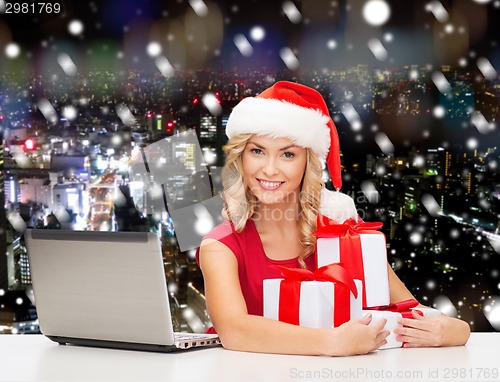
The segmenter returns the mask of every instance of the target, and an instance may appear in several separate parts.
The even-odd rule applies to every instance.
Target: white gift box
[[[398,348],[402,346],[402,342],[396,340],[398,335],[394,333],[394,329],[403,326],[397,322],[402,316],[401,312],[396,312],[376,310],[362,310],[362,316],[365,316],[367,314],[372,314],[372,320],[369,325],[370,326],[375,324],[381,319],[386,318],[387,321],[383,329],[390,331],[390,334],[386,337],[387,343],[379,348],[379,350],[394,348]],[[425,316],[434,316],[442,314],[440,311],[435,309],[429,308],[412,308],[409,310],[416,310],[420,312]]]
[[[364,285],[366,296],[366,307],[371,307],[384,305],[388,305],[390,301],[386,244],[385,237],[382,233],[361,233],[359,237],[361,245],[362,257],[364,272]],[[349,258],[350,254],[340,254],[340,240],[349,240],[349,237],[334,237],[330,238],[317,238],[317,268],[325,265],[342,262],[346,268],[350,271],[353,277],[357,277],[356,272],[353,271],[349,262]]]
[[[302,281],[300,284],[299,326],[314,328],[330,328],[334,327],[335,302],[334,289],[336,286],[333,282],[313,281]],[[282,279],[268,279],[263,281],[264,291],[264,317],[279,320],[280,286]],[[362,282],[359,280],[354,280],[358,293],[357,299],[350,292],[350,319],[361,319],[362,303]]]

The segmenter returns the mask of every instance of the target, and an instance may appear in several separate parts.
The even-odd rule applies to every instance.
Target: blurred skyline
[[[181,0],[161,2],[136,0],[95,2],[59,1],[60,13],[28,8],[28,14],[5,13],[10,2],[2,0],[0,6],[0,49],[3,53],[10,44],[18,45],[19,53],[9,57],[0,56],[0,69],[6,70],[13,67],[31,69],[41,72],[58,69],[49,63],[52,57],[64,52],[70,57],[80,72],[95,69],[121,70],[138,69],[154,72],[158,71],[155,59],[163,56],[176,70],[194,70],[209,68],[216,70],[238,70],[257,69],[278,70],[288,67],[294,71],[331,70],[359,65],[378,66],[384,68],[414,64],[418,65],[475,67],[479,57],[486,57],[494,67],[499,68],[500,56],[498,18],[500,14],[500,1],[471,0],[402,2],[377,0],[365,1],[335,1],[327,0],[289,1],[225,1]]]
[[[0,287],[0,320],[27,319],[16,300],[22,295],[23,307],[30,305],[22,289],[31,283],[20,230],[9,218],[16,216],[19,223],[47,228],[117,230],[155,230],[171,238],[174,233],[168,215],[158,224],[154,213],[158,206],[145,189],[129,178],[132,154],[167,136],[194,129],[201,143],[205,161],[220,168],[224,162],[225,123],[234,105],[243,98],[257,94],[278,80],[293,80],[315,88],[324,96],[338,130],[342,153],[344,185],[342,191],[356,197],[356,203],[369,221],[382,220],[388,241],[388,260],[419,300],[439,305],[439,298],[445,296],[444,310],[452,307],[477,330],[500,329],[498,246],[500,231],[500,156],[498,120],[500,112],[500,65],[499,30],[500,0],[417,1],[413,2],[373,0],[359,1],[306,0],[300,1],[122,1],[82,2],[65,0],[51,3],[51,13],[32,2],[25,15],[15,14],[14,2],[0,0],[0,132],[4,141],[0,154],[0,199],[5,198],[5,209],[0,215],[5,227],[0,227],[8,255],[0,265],[7,287]],[[174,282],[180,310],[197,289],[182,289],[190,282],[201,292],[204,284],[191,252],[180,252],[175,241],[165,240],[164,256],[167,274]],[[190,157],[192,149],[182,148],[174,158]],[[197,180],[186,177],[175,182],[191,185]],[[440,210],[427,207],[428,197]],[[212,177],[218,176],[215,167],[209,170]]]

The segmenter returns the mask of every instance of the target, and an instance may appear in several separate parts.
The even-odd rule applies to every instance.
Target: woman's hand
[[[369,325],[372,319],[372,315],[368,314],[359,320],[351,320],[338,327],[333,329],[336,337],[331,342],[331,348],[327,350],[327,355],[342,356],[365,354],[371,352],[377,349],[381,346],[387,343],[386,338],[391,332],[383,330],[386,320],[382,319],[372,325]]]
[[[428,347],[464,345],[467,341],[470,335],[470,326],[464,321],[450,317],[443,314],[436,316],[422,316],[414,309],[412,313],[413,319],[403,318],[399,320],[403,327],[394,329],[394,333],[398,334],[397,340],[405,342],[404,347]]]

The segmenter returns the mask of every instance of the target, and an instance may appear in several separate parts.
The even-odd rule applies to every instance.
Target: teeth
[[[276,188],[282,183],[280,182],[272,182],[264,181],[260,180],[260,182],[264,187],[271,188]]]

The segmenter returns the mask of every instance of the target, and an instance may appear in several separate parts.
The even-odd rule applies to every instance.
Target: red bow
[[[384,225],[380,222],[362,222],[364,221],[357,222],[353,219],[346,220],[343,224],[339,224],[325,216],[318,214],[317,221],[317,230],[312,234],[318,238],[325,238],[343,236],[349,234],[351,235],[365,233],[369,233],[369,231],[375,231],[379,229]]]
[[[357,289],[353,279],[347,269],[344,268],[342,264],[337,263],[321,267],[314,272],[305,269],[293,268],[279,266],[275,267],[280,270],[285,279],[280,284],[280,300],[278,317],[280,321],[287,322],[292,324],[299,325],[300,285],[301,281],[326,281],[335,283],[334,296],[335,305],[334,326],[339,326],[350,319],[350,292],[356,297],[358,296]]]
[[[392,303],[388,305],[366,308],[364,309],[371,310],[388,311],[400,313],[404,318],[412,318],[412,312],[411,308],[414,308],[419,305],[418,301],[414,299],[408,299],[396,303]],[[422,312],[416,311],[421,315],[423,315]]]

